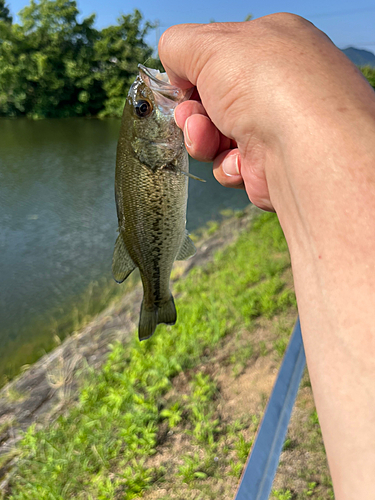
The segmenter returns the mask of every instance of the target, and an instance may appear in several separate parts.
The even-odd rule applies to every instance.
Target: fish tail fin
[[[176,324],[177,316],[174,300],[172,294],[170,294],[169,300],[158,308],[158,317],[157,321],[159,325],[159,323],[164,323],[170,325]]]
[[[146,310],[142,301],[140,316],[138,332],[140,341],[145,340],[151,337],[155,330],[158,323],[158,308],[154,306],[153,310]]]
[[[171,294],[168,301],[163,304],[159,307],[155,306],[152,310],[146,310],[143,301],[141,308],[138,332],[139,336],[139,340],[146,340],[152,336],[156,328],[157,324],[163,323],[171,325],[175,324],[177,319],[177,315],[173,297]]]

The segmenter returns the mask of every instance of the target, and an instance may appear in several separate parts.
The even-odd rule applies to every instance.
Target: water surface
[[[114,171],[116,147],[120,124],[119,120],[92,120],[78,119],[31,121],[1,119],[0,124],[0,377],[5,373],[11,375],[22,365],[33,361],[56,342],[55,334],[62,337],[75,326],[72,310],[77,316],[77,325],[84,315],[104,307],[112,292],[111,261],[117,225],[114,197]],[[249,202],[244,192],[222,188],[212,177],[211,166],[191,160],[190,168],[193,173],[206,179],[206,183],[190,180],[187,225],[190,232],[212,220],[220,218],[220,212],[225,209],[243,209]]]

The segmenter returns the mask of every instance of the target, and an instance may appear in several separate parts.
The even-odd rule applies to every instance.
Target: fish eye
[[[148,117],[151,113],[153,109],[151,104],[149,101],[145,100],[140,100],[136,102],[135,107],[135,111],[138,117],[143,118]]]

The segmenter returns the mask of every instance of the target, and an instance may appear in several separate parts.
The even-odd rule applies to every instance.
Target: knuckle
[[[270,28],[276,30],[283,28],[294,29],[299,29],[313,26],[312,23],[300,16],[295,14],[284,12],[279,13],[271,14],[255,20],[253,22],[264,28]]]
[[[171,41],[171,39],[173,39],[175,35],[176,28],[177,27],[173,26],[167,29],[167,30],[163,32],[159,40],[158,49],[159,47],[159,52],[164,52],[167,48]]]

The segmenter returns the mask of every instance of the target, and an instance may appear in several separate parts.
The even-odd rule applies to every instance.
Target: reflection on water
[[[117,224],[113,190],[116,145],[120,123],[117,119],[103,121],[78,119],[31,121],[2,119],[0,124],[0,377],[5,372],[11,372],[12,366],[33,361],[43,346],[49,349],[54,334],[62,331],[61,324],[68,311],[75,307],[78,313],[85,308],[84,302],[89,285],[97,281],[95,291],[90,296],[96,307],[104,306],[112,293],[107,290],[101,298],[100,287],[106,288],[111,279],[111,260]],[[203,225],[209,220],[220,218],[220,211],[227,208],[242,209],[248,204],[246,193],[222,188],[213,178],[210,167],[192,160],[190,171],[206,179],[207,183],[190,180],[187,228],[192,231]]]

